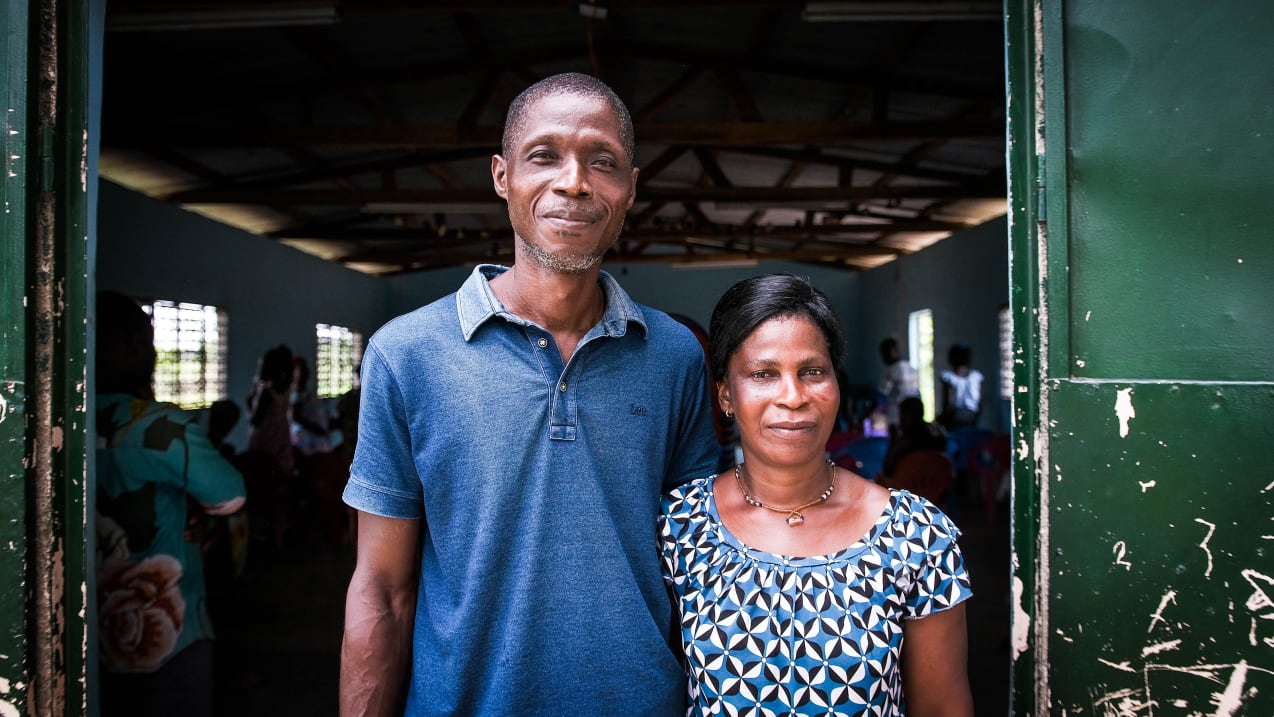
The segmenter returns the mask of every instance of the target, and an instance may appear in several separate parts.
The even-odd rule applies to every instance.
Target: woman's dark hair
[[[826,341],[833,369],[841,367],[845,353],[845,337],[837,316],[827,296],[805,279],[788,274],[773,274],[746,279],[735,284],[724,293],[713,311],[709,332],[709,364],[714,382],[726,377],[729,360],[747,338],[763,323],[771,319],[797,316],[807,319],[820,329]]]
[[[948,353],[948,362],[953,367],[969,366],[971,363],[971,349],[968,344],[962,343],[956,343],[951,346]]]

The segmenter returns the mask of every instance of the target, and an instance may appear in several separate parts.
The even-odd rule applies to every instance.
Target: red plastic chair
[[[936,504],[940,504],[944,495],[954,482],[954,470],[951,461],[944,451],[930,450],[908,453],[898,459],[892,475],[888,476],[886,484],[892,488],[904,489],[927,499]]]
[[[966,457],[966,473],[971,481],[975,481],[980,487],[984,503],[984,510],[988,524],[995,522],[997,510],[997,492],[1001,478],[1011,468],[1011,449],[1010,438],[1007,433],[997,433],[983,441],[969,451]]]

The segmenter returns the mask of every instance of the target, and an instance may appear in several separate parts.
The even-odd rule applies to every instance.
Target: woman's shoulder
[[[711,492],[711,485],[715,476],[696,478],[671,490],[664,494],[661,505],[662,513],[666,515],[675,515],[702,511]]]
[[[955,540],[960,536],[961,532],[952,519],[943,512],[936,504],[924,497],[903,489],[890,489],[892,506],[890,520],[901,532],[904,536],[919,536],[927,540]]]

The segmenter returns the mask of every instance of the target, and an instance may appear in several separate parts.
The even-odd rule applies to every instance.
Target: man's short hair
[[[571,72],[550,76],[533,84],[517,96],[509,106],[502,139],[501,154],[507,157],[511,152],[516,140],[525,129],[527,122],[526,114],[529,108],[548,96],[567,94],[599,99],[607,104],[617,117],[620,127],[620,140],[630,165],[635,161],[635,143],[632,119],[628,109],[611,88],[599,80],[584,74]]]

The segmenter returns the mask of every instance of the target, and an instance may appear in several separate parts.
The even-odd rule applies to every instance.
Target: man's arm
[[[359,511],[357,561],[347,594],[344,635],[341,654],[339,697],[341,717],[402,714],[411,662],[414,619],[418,582],[417,547],[421,521],[383,517]]]

